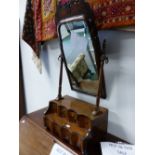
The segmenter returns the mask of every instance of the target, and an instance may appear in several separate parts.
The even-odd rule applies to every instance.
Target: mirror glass
[[[88,94],[95,95],[97,94],[99,78],[98,75],[94,49],[91,37],[88,26],[84,20],[78,20],[74,21],[66,22],[60,25],[59,34],[60,32],[61,44],[63,53],[66,67],[70,82],[72,89],[79,91],[84,92]]]

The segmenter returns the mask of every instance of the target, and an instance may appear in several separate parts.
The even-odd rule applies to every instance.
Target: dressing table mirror
[[[97,32],[93,17],[93,14],[88,4],[83,2],[84,1],[70,1],[70,3],[59,7],[59,11],[57,14],[57,29],[59,37],[61,50],[63,59],[66,69],[71,89],[76,91],[95,96],[97,96],[98,91],[99,81],[100,68],[102,67],[102,71],[104,66],[100,66],[101,56],[104,55],[104,49],[101,50],[101,49]],[[100,89],[101,92],[99,97],[106,98],[106,93],[104,77],[102,74],[102,85]]]
[[[97,94],[98,87],[99,83],[98,68],[96,61],[95,51],[87,24],[85,21],[83,16],[78,16],[73,18],[75,19],[69,18],[65,21],[61,21],[61,23],[59,26],[59,31],[63,56],[68,76],[71,86],[72,89],[78,91],[82,92],[96,96]],[[105,97],[102,92],[102,97],[104,96]]]
[[[101,50],[92,12],[87,2],[81,0],[77,1],[70,1],[64,6],[59,5],[57,9],[56,18],[57,30],[59,38],[61,50],[61,58],[58,94],[57,98],[49,102],[48,110],[44,114],[44,124],[48,131],[59,141],[67,148],[72,149],[76,154],[81,155],[90,155],[87,153],[88,145],[88,141],[93,141],[93,143],[99,143],[104,137],[104,133],[107,133],[108,117],[108,109],[99,106],[100,97],[106,97],[104,80],[103,71],[103,64],[107,59],[102,50],[104,50],[105,46],[105,42],[103,48],[104,49]],[[62,96],[61,93],[63,76],[63,64],[65,65],[67,73],[70,83],[72,89],[80,92],[96,96],[96,105],[94,105],[76,98],[72,97],[68,95]]]

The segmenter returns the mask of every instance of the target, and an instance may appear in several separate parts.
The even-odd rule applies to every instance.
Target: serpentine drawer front
[[[32,113],[24,116],[20,121],[19,132],[19,149],[20,155],[49,155],[54,144],[56,143],[60,145],[64,148],[70,152],[74,155],[81,155],[81,153],[79,150],[75,150],[75,148],[65,142],[63,142],[58,138],[57,138],[50,133],[46,128],[43,121],[44,112],[47,111],[47,107],[43,109],[39,110]],[[93,139],[88,139],[88,142],[86,148],[87,155],[101,155],[100,144],[99,142],[97,143],[92,140]],[[115,142],[120,141],[124,141],[108,133],[105,133],[102,140],[101,141]]]
[[[95,108],[95,106],[91,104],[86,102],[66,95],[62,98],[64,99],[58,100],[56,99],[49,102],[49,107],[44,116],[44,123],[47,128],[48,131],[55,137],[60,139],[62,143],[64,143],[72,147],[73,147],[73,149],[81,152],[81,155],[84,151],[85,144],[87,137],[91,137],[93,141],[99,142],[107,131],[108,114],[108,110],[105,108],[100,108],[100,111],[96,114],[98,115],[93,115],[93,112]]]

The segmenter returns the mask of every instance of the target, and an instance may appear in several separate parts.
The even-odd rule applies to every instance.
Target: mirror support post
[[[58,58],[58,61],[60,58],[60,71],[59,78],[59,82],[58,95],[56,99],[59,100],[63,99],[61,92],[62,92],[62,85],[63,71],[63,59],[61,54]]]
[[[96,111],[99,111],[100,98],[101,94],[102,85],[103,75],[103,71],[104,59],[102,55],[101,59],[100,70],[99,83],[97,96],[96,101]]]
[[[99,111],[99,107],[101,94],[102,89],[101,91],[102,87],[103,73],[104,58],[104,57],[102,54],[101,60],[99,61],[101,61],[100,64],[100,68],[99,79],[98,90],[96,100],[96,107],[94,111],[92,113],[93,115],[97,115],[97,114]]]
[[[103,43],[103,50],[102,48],[104,55],[103,53],[100,60],[100,64],[99,79],[98,90],[96,100],[96,107],[94,111],[92,113],[93,115],[97,115],[97,114],[99,111],[99,107],[101,94],[102,88],[103,74],[103,67],[105,62],[107,64],[109,62],[108,58],[105,54],[105,52],[106,40],[104,40]]]

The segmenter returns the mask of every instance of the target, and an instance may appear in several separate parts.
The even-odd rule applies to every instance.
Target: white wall
[[[108,132],[109,132],[126,140],[129,142],[134,143],[135,137],[134,131],[135,125],[135,52],[135,37],[134,33],[129,32],[115,31],[99,31],[100,40],[107,39],[107,54],[109,58],[109,64],[105,65],[105,74],[107,94],[107,100],[101,100],[101,105],[109,109],[109,117]],[[23,69],[25,90],[27,110],[28,113],[39,109],[47,106],[49,101],[57,96],[58,86],[59,68],[60,64],[57,58],[60,53],[59,44],[58,40],[49,41],[45,44],[43,48],[43,52],[41,53],[42,67],[43,72],[40,75],[32,60],[32,50],[25,42],[21,40],[22,61]],[[94,97],[71,91],[68,79],[64,70],[63,85],[63,95],[68,94],[75,97],[85,100],[95,105],[95,97]],[[25,8],[26,0],[22,0],[20,3],[20,14],[21,32],[23,25]]]

